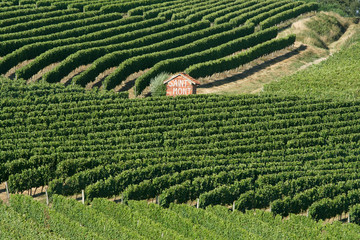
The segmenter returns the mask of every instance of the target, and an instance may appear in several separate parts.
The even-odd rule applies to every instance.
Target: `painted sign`
[[[183,73],[181,73],[171,77],[171,78],[164,82],[164,84],[167,84],[166,93],[167,96],[188,95],[192,94],[196,94],[196,86],[199,85],[199,82],[187,75]]]

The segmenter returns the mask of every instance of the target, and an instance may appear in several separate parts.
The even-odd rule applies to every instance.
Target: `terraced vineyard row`
[[[338,222],[333,224],[325,224],[316,222],[306,217],[293,215],[287,220],[282,220],[280,216],[274,218],[271,213],[261,211],[231,212],[226,208],[218,206],[208,207],[206,211],[186,205],[172,204],[167,210],[154,204],[148,204],[143,201],[129,201],[127,205],[114,203],[104,199],[95,199],[90,206],[86,206],[72,199],[68,199],[55,195],[50,208],[28,196],[20,195],[13,195],[10,202],[10,207],[0,204],[0,237],[4,239],[9,238],[60,239],[172,239],[337,239],[341,238],[355,239],[359,237],[360,226],[353,224],[342,224]]]
[[[28,80],[40,77],[49,82],[64,82],[71,78],[74,83],[84,86],[99,83],[108,91],[124,83],[129,76],[140,71],[151,69],[135,80],[136,94],[140,94],[149,84],[151,79],[162,71],[169,72],[187,71],[197,77],[210,75],[217,72],[235,68],[259,57],[284,48],[294,43],[294,36],[276,39],[277,29],[271,27],[283,21],[317,9],[317,5],[298,1],[224,0],[191,1],[175,0],[162,1],[158,0],[118,1],[113,0],[91,1],[76,0],[72,1],[31,1],[25,0],[15,6],[5,1],[0,14],[0,56],[0,74],[6,74],[16,66],[16,77]],[[242,54],[235,54],[246,49]]]
[[[221,96],[205,95],[171,98],[152,98],[131,100],[114,93],[93,91],[85,92],[79,87],[54,86],[45,84],[23,85],[21,81],[2,79],[0,93],[0,158],[1,182],[8,181],[11,192],[20,192],[34,187],[49,186],[49,194],[75,195],[84,190],[87,201],[100,197],[122,196],[124,201],[160,198],[160,205],[167,207],[173,202],[184,203],[198,199],[200,208],[215,204],[234,205],[237,210],[271,207],[272,212],[286,216],[290,213],[300,213],[309,210],[309,214],[316,219],[330,218],[347,211],[359,202],[358,192],[360,175],[359,168],[360,136],[359,101],[315,100],[311,98],[264,96]],[[335,201],[337,207],[323,215],[320,205],[334,206]]]

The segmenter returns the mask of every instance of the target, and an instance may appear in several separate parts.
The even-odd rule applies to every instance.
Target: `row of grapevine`
[[[238,54],[236,56],[221,58],[216,60],[204,62],[198,64],[192,65],[184,71],[196,78],[208,76],[214,73],[217,73],[236,68],[260,57],[271,53],[275,51],[280,50],[291,45],[295,43],[295,35],[291,35],[287,37],[279,39],[274,39],[257,45],[247,50],[246,52]]]
[[[216,24],[220,24],[231,21],[231,19],[232,19],[238,16],[242,16],[244,13],[248,12],[252,12],[258,9],[259,9],[261,13],[262,10],[268,10],[282,5],[281,3],[281,5],[272,0],[268,1],[260,2],[255,2],[253,5],[247,6],[242,9],[234,10],[234,9],[229,13],[225,13],[225,15],[221,14],[224,12],[220,11],[219,10],[219,15],[217,15],[217,17],[213,19],[215,25]],[[214,15],[214,13],[213,12],[210,16]]]
[[[292,197],[287,197],[283,199],[274,201],[271,205],[272,206],[272,210],[275,214],[279,214],[286,217],[290,213],[299,213],[306,210],[315,202],[324,198],[334,198],[336,195],[344,193],[354,188],[358,188],[357,183],[358,185],[358,180],[352,181],[351,179],[350,181],[337,183],[339,185],[335,185],[332,183],[326,184],[321,186],[317,186],[306,190],[297,194]]]
[[[135,199],[147,199],[160,196],[160,204],[170,206],[172,202],[195,201],[198,197],[201,208],[215,204],[231,205],[235,200],[235,208],[240,210],[271,207],[273,211],[283,215],[298,211],[286,210],[291,207],[296,208],[297,200],[286,208],[279,205],[289,204],[289,199],[305,199],[308,195],[313,201],[304,201],[300,211],[306,211],[313,203],[333,195],[319,195],[316,200],[310,195],[332,183],[359,179],[357,170],[360,145],[359,101],[315,100],[311,98],[243,95],[233,96],[201,95],[175,98],[151,98],[131,100],[112,92],[86,91],[77,86],[66,87],[47,84],[24,85],[21,80],[2,79],[1,83],[0,138],[0,157],[1,181],[7,181],[11,193],[49,185],[49,193],[75,195],[84,190],[88,201],[98,197],[123,196],[124,201]],[[348,192],[358,188],[354,183],[348,187]],[[289,212],[281,212],[282,208]]]
[[[1,203],[0,200],[0,238],[3,239],[45,239],[43,240],[50,239],[63,239],[55,233],[51,233],[47,231],[45,227],[40,227],[36,225],[35,221],[24,217],[23,215]]]
[[[259,41],[273,37],[277,34],[277,29],[272,29],[272,31],[262,32],[257,34],[252,32],[255,30],[253,25],[245,26],[241,28],[227,31],[220,33],[189,43],[177,48],[146,54],[124,60],[119,66],[115,72],[114,72],[105,79],[103,84],[106,89],[111,89],[123,81],[131,74],[149,67],[153,66],[152,71],[157,67],[155,66],[163,61],[169,61],[178,57],[186,56],[190,56],[193,54],[207,51],[200,57],[205,58],[210,56],[204,55],[209,52],[209,46],[211,50],[210,54],[217,56],[222,49],[225,51],[229,45],[233,46],[235,45],[242,49],[246,48],[249,45],[254,45]],[[172,71],[170,67],[165,69]],[[150,83],[145,83],[146,87]],[[140,89],[137,91],[141,91],[144,89]]]
[[[221,58],[226,56],[256,45],[275,37],[277,33],[277,28],[271,28],[266,30],[257,32],[222,44],[209,49],[204,50],[183,56],[179,56],[177,57],[164,60],[158,62],[153,66],[151,70],[142,75],[137,79],[135,84],[136,88],[136,94],[140,94],[150,83],[150,80],[160,73],[168,71],[173,72],[177,72],[185,70],[188,67],[197,63],[215,59]],[[104,86],[106,89],[110,89],[113,87],[115,79],[119,79],[117,77],[121,70],[121,65],[114,73],[113,73],[107,77],[104,81]],[[264,56],[267,52],[262,52]]]
[[[6,9],[0,16],[5,22],[0,25],[0,56],[0,73],[6,74],[19,64],[25,61],[31,60],[16,70],[16,78],[30,79],[35,76],[49,82],[71,81],[66,78],[79,67],[96,61],[89,69],[95,69],[98,65],[96,60],[103,61],[101,67],[92,73],[95,77],[88,78],[84,77],[80,80],[72,79],[74,83],[84,85],[90,82],[95,83],[98,76],[111,67],[116,67],[114,72],[112,68],[105,81],[99,83],[103,88],[112,89],[124,82],[124,79],[115,80],[120,76],[124,78],[145,68],[152,68],[152,73],[144,76],[136,82],[136,94],[140,93],[149,85],[149,81],[160,69],[169,72],[183,71],[189,66],[194,64],[222,58],[227,55],[205,57],[176,68],[180,59],[173,63],[158,63],[170,58],[166,55],[156,61],[146,60],[147,65],[140,69],[129,66],[129,74],[122,75],[122,64],[127,64],[124,59],[131,59],[135,57],[144,57],[150,54],[185,46],[190,42],[177,45],[169,42],[172,38],[191,33],[197,34],[202,28],[186,32],[171,33],[181,26],[195,24],[208,24],[209,33],[215,28],[209,37],[219,33],[216,29],[221,25],[225,25],[223,32],[233,28],[237,28],[243,24],[248,25],[252,23],[257,25],[266,20],[275,14],[280,14],[295,7],[303,7],[303,12],[314,10],[301,1],[291,2],[286,0],[278,1],[228,0],[224,1],[216,0],[199,1],[169,0],[164,2],[157,0],[117,1],[104,0],[98,1],[79,1],[30,1],[35,5],[23,5],[29,8],[13,10]],[[203,49],[197,49],[173,56],[192,58],[190,55]],[[42,70],[52,64],[61,64],[47,73]],[[264,39],[259,37],[252,46],[262,43],[271,38]],[[110,56],[114,57],[118,54],[122,54],[115,64],[110,60]],[[222,41],[208,47],[211,49],[220,46]],[[84,66],[80,71],[86,70],[89,66]],[[43,18],[39,19],[40,13],[44,13]],[[291,18],[297,14],[293,14],[287,17]],[[60,11],[65,15],[59,16]],[[286,20],[284,16],[280,20]]]
[[[311,11],[316,11],[318,7],[318,5],[314,3],[311,3],[309,4],[298,6],[292,9],[286,10],[288,11],[283,11],[272,16],[260,22],[259,24],[263,29],[274,25],[286,20],[299,16],[301,14]]]
[[[202,21],[196,23],[178,27],[172,29],[170,26],[167,30],[152,34],[126,43],[114,44],[106,46],[86,49],[82,50],[70,55],[65,59],[53,70],[44,75],[43,78],[46,80],[55,82],[60,80],[71,72],[74,67],[92,63],[92,66],[98,67],[100,61],[103,70],[97,70],[97,74],[93,79],[87,75],[83,76],[85,72],[73,79],[73,82],[83,86],[88,82],[92,81],[100,73],[110,67],[114,66],[127,58],[142,54],[149,53],[158,50],[166,49],[172,47],[176,47],[187,42],[198,39],[199,37],[209,35],[215,32],[223,30],[223,28],[209,28],[210,22]],[[107,58],[105,62],[102,62],[103,58]],[[181,19],[179,23],[184,23]],[[90,71],[89,67],[86,72]],[[147,47],[143,45],[148,44]]]
[[[17,74],[28,71],[27,69],[31,69],[40,63],[44,65],[43,60],[47,56],[46,60],[51,61],[56,61],[58,58],[63,59],[69,54],[77,50],[81,50],[87,46],[90,47],[100,46],[113,43],[120,41],[124,41],[143,36],[149,33],[149,31],[163,30],[167,26],[176,24],[169,23],[164,26],[157,27],[157,25],[165,22],[165,19],[157,18],[138,22],[138,17],[133,24],[133,19],[128,18],[124,20],[125,24],[118,27],[107,29],[84,35],[79,38],[70,38],[34,43],[24,46],[5,56],[0,65],[3,73],[8,70],[16,64],[15,59],[25,60],[37,57],[30,66],[27,65],[19,70]],[[148,29],[142,30],[135,30],[141,27],[149,27]],[[77,43],[84,40],[88,43]],[[68,48],[68,54],[65,53]],[[109,37],[105,39],[104,37]]]
[[[325,224],[316,222],[304,216],[293,215],[287,220],[283,220],[278,216],[274,217],[271,213],[262,211],[230,212],[227,208],[218,206],[214,207],[209,207],[205,210],[186,205],[171,205],[169,209],[164,209],[155,204],[151,204],[141,201],[130,201],[126,204],[119,204],[103,199],[95,199],[89,207],[79,202],[59,196],[54,195],[51,207],[37,201],[28,196],[18,195],[12,195],[9,206],[0,205],[2,225],[0,229],[8,230],[11,223],[17,228],[23,227],[22,231],[16,232],[0,232],[5,238],[11,236],[21,236],[28,239],[38,234],[35,239],[45,239],[49,236],[53,239],[124,239],[157,239],[161,238],[168,239],[207,239],[211,238],[222,239],[266,239],[278,239],[282,238],[289,239],[329,239],[348,238],[355,239],[359,237],[359,226],[354,224]],[[29,225],[33,224],[32,229]]]
[[[4,8],[2,12],[0,14],[0,18],[1,20],[5,20],[10,18],[19,17],[26,15],[37,13],[43,13],[50,12],[56,10],[57,10],[57,8],[52,6],[51,7],[37,8],[33,8],[33,6],[25,6],[21,7],[14,7]]]
[[[316,220],[331,218],[341,214],[345,212],[348,212],[350,207],[360,203],[360,193],[359,189],[355,189],[350,191],[345,194],[342,194],[337,196],[332,199],[328,198],[324,198],[312,204],[309,209],[309,216]]]
[[[113,16],[116,19],[113,21],[106,15],[104,16],[111,21],[105,21],[103,17],[96,17],[94,18],[102,21],[98,23],[91,24],[85,27],[81,27],[73,28],[61,32],[57,32],[52,34],[23,38],[20,40],[15,39],[11,40],[4,41],[1,45],[1,50],[6,54],[27,45],[39,42],[43,42],[48,43],[49,40],[59,40],[59,41],[56,41],[57,45],[52,45],[55,46],[61,45],[60,43],[68,44],[75,43],[80,40],[75,38],[77,37],[84,40],[83,35],[91,40],[91,35],[95,40],[100,37],[101,31],[109,28],[113,28],[119,25],[124,25],[141,21],[142,19],[138,17],[135,17],[123,19],[117,12],[112,14],[108,14]],[[67,39],[67,41],[60,41],[61,39]]]
[[[65,10],[60,10],[42,13],[26,15],[22,17],[17,17],[9,18],[5,20],[2,20],[0,24],[0,27],[8,27],[24,22],[28,22],[38,20],[43,18],[56,17],[71,14],[80,12],[76,9],[67,9]]]
[[[127,58],[141,54],[149,53],[155,51],[160,51],[165,49],[178,47],[183,44],[187,44],[206,37],[232,29],[232,25],[226,24],[214,27],[201,29],[202,21],[194,24],[184,26],[184,27],[152,35],[156,41],[159,37],[163,41],[139,48],[121,51],[117,51],[117,45],[112,45],[102,48],[96,48],[80,51],[70,56],[61,63],[54,71],[58,71],[64,74],[69,73],[70,68],[70,64],[76,64],[77,67],[80,63],[84,64],[93,62],[90,67],[78,75],[74,77],[73,81],[82,86],[91,81],[94,81],[97,76],[108,68],[118,65]],[[198,30],[187,33],[182,31],[182,29],[186,30],[193,30],[193,26]],[[113,51],[111,54],[106,54],[109,50]],[[150,40],[151,35],[145,37]],[[144,41],[145,39],[134,40],[137,41]],[[167,38],[168,35],[170,39]]]
[[[13,24],[10,26],[1,28],[0,32],[2,39],[16,38],[18,36],[11,35],[12,33],[23,32],[21,37],[26,36],[28,31],[37,28],[37,31],[39,31],[39,28],[45,25],[49,25],[46,33],[50,33],[49,27],[53,25],[57,25],[62,23],[62,26],[66,26],[66,22],[71,22],[76,28],[78,19],[82,22],[87,18],[94,17],[95,14],[91,12],[83,13],[71,13],[75,11],[71,9],[69,10],[62,10],[63,16],[49,17],[44,19],[32,21],[24,23]],[[8,34],[5,37],[4,34]],[[34,34],[29,34],[32,35]]]
[[[79,224],[68,216],[49,208],[44,204],[34,200],[30,197],[21,195],[12,195],[10,205],[11,209],[15,211],[23,216],[26,216],[26,222],[35,222],[36,226],[39,226],[50,230],[57,235],[62,238],[77,239],[105,239],[99,234],[93,231],[93,229],[79,225]]]

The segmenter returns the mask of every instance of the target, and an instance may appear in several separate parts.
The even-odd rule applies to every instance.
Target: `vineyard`
[[[0,220],[7,220],[0,227],[0,237],[5,240],[7,236],[13,239],[31,238],[36,239],[340,239],[356,239],[360,230],[360,226],[353,224],[344,225],[340,223],[322,225],[323,224],[302,216],[292,215],[289,220],[283,221],[279,216],[275,218],[269,213],[261,211],[231,212],[226,208],[218,206],[209,207],[205,210],[192,207],[188,205],[171,204],[170,208],[165,209],[153,204],[148,204],[142,201],[130,201],[127,205],[114,203],[104,199],[95,199],[90,208],[74,200],[54,195],[52,207],[48,207],[28,196],[14,195],[11,200],[10,207],[0,204]],[[3,234],[2,229],[8,233]]]
[[[278,30],[275,25],[304,13],[317,9],[317,4],[285,0],[278,1],[272,0],[263,1],[257,0],[209,0],[205,1],[195,0],[169,0],[164,2],[159,0],[117,1],[106,0],[98,1],[38,1],[20,0],[16,6],[14,2],[4,1],[0,17],[0,73],[31,81],[39,79],[52,83],[59,82],[67,83],[71,82],[83,86],[101,86],[106,90],[115,89],[121,91],[135,84],[135,94],[140,94],[149,86],[150,80],[162,72],[175,73],[181,71],[185,71],[196,77],[206,76],[241,66],[257,58],[292,45],[296,37],[292,35],[281,38],[276,38]],[[132,75],[145,70],[136,80],[130,81]]]
[[[81,87],[69,87],[49,85],[23,85],[21,81],[3,79],[1,87],[0,134],[1,182],[7,181],[11,193],[19,193],[32,188],[37,188],[47,185],[49,194],[77,195],[84,189],[86,202],[90,203],[95,198],[104,197],[121,199],[125,202],[158,198],[160,206],[169,207],[172,202],[185,203],[196,200],[201,208],[216,204],[233,205],[240,211],[257,208],[271,208],[271,212],[285,216],[295,213],[307,212],[315,220],[331,218],[348,211],[353,206],[360,203],[359,143],[360,135],[359,115],[360,101],[315,100],[311,98],[242,95],[234,96],[195,95],[190,97],[169,98],[165,97],[132,100],[113,92],[84,91]],[[325,206],[335,206],[329,211],[322,211]]]
[[[145,95],[151,80],[161,73],[184,72],[197,79],[237,68],[263,56],[293,45],[296,35],[277,34],[294,18],[318,8],[316,3],[287,0],[167,0],[89,0],[13,0],[0,2],[0,94],[0,239],[311,239],[359,239],[360,225],[360,104],[358,82],[359,43],[348,43],[349,48],[334,54],[327,61],[266,86],[260,95],[198,95],[171,97],[153,97],[129,99],[129,89],[137,95]]]

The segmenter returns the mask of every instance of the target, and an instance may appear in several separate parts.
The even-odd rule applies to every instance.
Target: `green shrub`
[[[162,83],[170,76],[170,74],[162,72],[155,77],[151,79],[150,88],[150,89],[152,96],[162,96],[166,95],[166,85]]]

